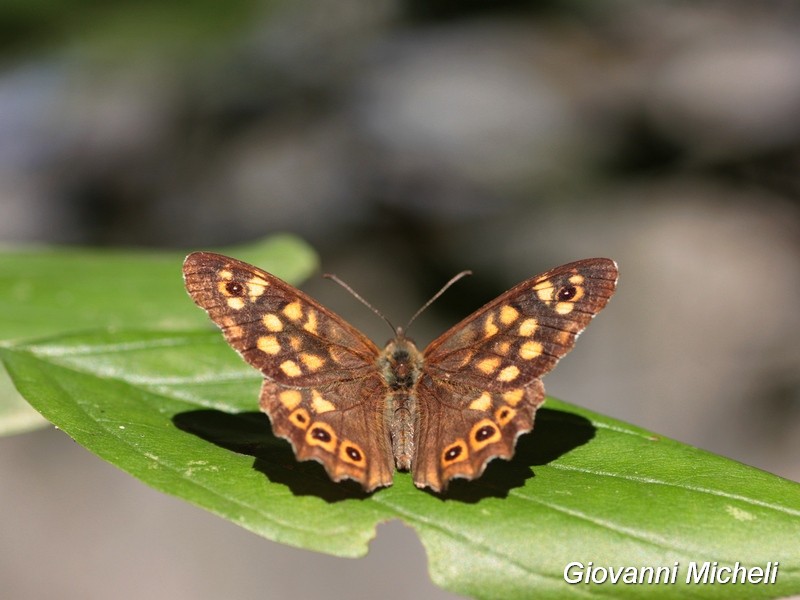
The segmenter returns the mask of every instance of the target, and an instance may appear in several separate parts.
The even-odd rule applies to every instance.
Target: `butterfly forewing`
[[[196,303],[207,311],[212,320],[221,328],[228,342],[251,364],[272,380],[286,385],[299,386],[317,385],[346,378],[352,379],[374,372],[378,349],[371,341],[339,317],[300,291],[276,277],[243,262],[221,255],[198,251],[188,256],[184,264],[184,276],[187,289]]]
[[[425,350],[425,369],[435,377],[445,377],[489,389],[505,390],[522,385],[545,374],[573,347],[577,336],[606,304],[614,291],[617,277],[617,268],[613,261],[606,259],[588,259],[564,265],[519,284],[467,317],[431,343]]]

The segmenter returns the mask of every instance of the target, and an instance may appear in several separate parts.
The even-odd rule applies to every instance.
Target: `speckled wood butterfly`
[[[298,460],[317,460],[333,480],[355,479],[368,491],[392,484],[394,468],[411,471],[415,485],[442,492],[452,478],[477,479],[493,458],[512,458],[517,437],[533,428],[534,414],[545,398],[541,379],[573,346],[577,336],[606,304],[616,288],[617,268],[613,261],[599,257],[566,264],[516,285],[441,335],[421,353],[401,329],[383,350],[337,315],[297,289],[265,271],[235,259],[208,252],[194,252],[186,258],[183,269],[186,288],[194,300],[222,330],[227,342],[264,375],[259,407],[270,417],[274,433],[290,442]]]

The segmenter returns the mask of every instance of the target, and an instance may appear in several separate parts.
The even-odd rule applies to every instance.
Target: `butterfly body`
[[[609,259],[587,259],[559,267],[515,286],[462,321],[420,351],[401,329],[382,351],[348,323],[299,290],[266,272],[232,258],[205,252],[189,254],[184,264],[185,286],[196,303],[204,309],[243,358],[264,373],[260,405],[271,421],[274,433],[290,442],[298,459],[319,461],[333,480],[355,479],[368,491],[391,484],[395,468],[411,472],[415,485],[442,492],[453,478],[477,479],[493,458],[511,458],[518,436],[532,429],[535,411],[545,399],[541,378],[572,347],[577,336],[614,293],[617,276],[616,265]]]
[[[419,409],[415,391],[415,387],[423,365],[423,357],[412,341],[399,332],[397,338],[389,342],[381,354],[378,362],[378,366],[385,379],[388,389],[386,398],[385,419],[388,424],[393,457],[396,468],[400,470],[410,470],[413,462],[415,433],[419,419]]]

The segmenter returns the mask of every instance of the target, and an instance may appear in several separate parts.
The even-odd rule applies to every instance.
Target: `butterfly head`
[[[391,389],[409,389],[415,384],[421,372],[423,359],[421,354],[412,340],[406,337],[402,329],[398,328],[396,337],[389,341],[380,356],[379,361],[379,366]]]

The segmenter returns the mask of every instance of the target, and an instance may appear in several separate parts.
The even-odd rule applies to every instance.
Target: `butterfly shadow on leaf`
[[[271,482],[286,485],[295,496],[311,495],[332,503],[350,499],[365,499],[373,495],[363,491],[360,485],[352,481],[337,483],[330,480],[321,465],[313,461],[298,462],[288,442],[273,435],[263,412],[249,412],[234,414],[212,409],[202,409],[176,414],[172,420],[179,429],[225,449],[254,458],[253,469],[264,474]],[[524,486],[527,479],[535,476],[535,467],[548,464],[576,448],[589,442],[595,436],[595,428],[588,419],[569,412],[556,409],[541,408],[537,412],[534,432],[520,437],[512,460],[493,460],[479,479],[471,481],[455,479],[444,493],[427,492],[441,500],[474,503],[489,497],[505,497],[511,489]]]
[[[533,432],[523,435],[518,439],[515,453],[511,460],[494,459],[489,463],[483,475],[475,480],[454,479],[445,493],[428,492],[444,500],[451,500],[469,503],[474,503],[488,497],[505,498],[511,489],[522,487],[528,479],[535,477],[535,467],[549,464],[578,447],[587,443],[594,437],[596,429],[589,420],[584,417],[558,409],[540,408],[536,413],[535,426]]]
[[[201,409],[176,414],[172,420],[177,428],[227,450],[254,458],[253,469],[265,475],[271,482],[286,485],[295,496],[312,495],[331,503],[351,499],[366,498],[370,496],[354,481],[336,483],[330,480],[321,464],[314,461],[298,462],[288,442],[275,436],[270,429],[269,422],[262,412],[247,412],[234,414],[212,409]]]

